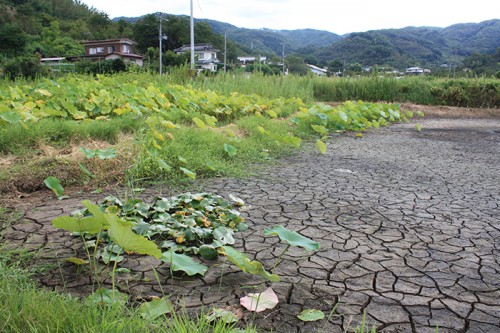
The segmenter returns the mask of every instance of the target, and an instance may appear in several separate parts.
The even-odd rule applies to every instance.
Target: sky
[[[422,26],[445,27],[458,23],[476,23],[487,20],[500,18],[500,1],[496,0],[453,1],[449,0],[342,0],[192,0],[194,17],[215,20],[232,24],[238,27],[255,29],[264,28],[282,30],[288,30],[309,28],[329,31],[340,35],[352,32],[359,32],[382,29],[401,28],[409,26]],[[190,0],[80,0],[84,3],[108,14],[110,18],[123,16],[134,17],[157,12],[180,15],[190,15]]]

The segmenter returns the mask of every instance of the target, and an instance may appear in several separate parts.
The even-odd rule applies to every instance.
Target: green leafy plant
[[[50,189],[52,190],[55,195],[56,195],[58,200],[62,200],[63,199],[68,198],[68,196],[64,195],[64,189],[60,182],[61,181],[57,178],[52,176],[50,176],[44,180],[44,184]]]

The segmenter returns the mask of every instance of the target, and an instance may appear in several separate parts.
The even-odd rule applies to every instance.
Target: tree
[[[303,58],[299,56],[295,55],[290,55],[285,59],[285,63],[288,68],[288,71],[293,74],[304,75],[308,74],[308,70]]]
[[[0,27],[0,53],[6,54],[12,56],[22,54],[26,45],[26,35],[22,31],[19,26],[12,24],[7,24]]]
[[[159,19],[153,14],[149,14],[137,21],[133,28],[133,37],[137,44],[137,49],[139,53],[146,53],[149,47],[158,48],[159,46]]]

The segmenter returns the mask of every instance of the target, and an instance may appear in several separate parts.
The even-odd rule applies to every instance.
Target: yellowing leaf
[[[110,226],[108,233],[112,241],[126,251],[150,255],[160,259],[162,253],[155,243],[133,232],[130,224],[123,223],[116,215],[106,214],[105,217]]]
[[[265,134],[266,132],[266,131],[262,126],[258,126],[257,129],[261,134]]]
[[[165,137],[160,133],[154,130],[153,131],[153,135],[158,139],[161,141],[165,141]]]
[[[269,117],[273,118],[277,118],[278,116],[276,112],[272,110],[266,110],[266,114],[267,113]]]
[[[70,257],[65,260],[79,266],[82,265],[84,265],[88,263],[86,260],[74,257]]]
[[[327,147],[325,143],[321,140],[317,140],[315,145],[318,150],[321,154],[325,154],[327,149]]]
[[[192,120],[199,128],[204,129],[206,128],[206,126],[204,122],[202,121],[204,120],[202,120],[197,117],[193,117]]]

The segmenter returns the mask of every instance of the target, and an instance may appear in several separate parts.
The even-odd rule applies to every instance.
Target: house
[[[256,57],[250,56],[241,56],[237,58],[241,66],[242,67],[246,67],[247,64],[251,64],[256,62],[265,63],[266,63],[267,59],[267,57],[263,56]]]
[[[134,53],[134,48],[135,42],[127,38],[122,38],[118,39],[96,40],[82,42],[85,48],[85,54],[82,58],[93,60],[93,61],[112,60],[120,58],[126,63],[134,63],[139,66],[143,66],[143,58],[141,55]]]
[[[306,65],[313,74],[320,76],[326,76],[328,71],[327,69],[321,68],[314,65],[308,64],[306,64]]]
[[[407,68],[405,74],[408,75],[415,75],[430,74],[431,72],[432,71],[428,69],[424,69],[419,67],[409,67],[411,68]]]
[[[217,64],[221,63],[217,56],[217,52],[220,51],[216,49],[210,44],[194,44],[194,51],[196,59],[196,68],[199,70],[206,70],[214,72],[218,71],[217,70]],[[190,45],[183,45],[183,46],[174,50],[175,53],[180,54],[191,51]]]

